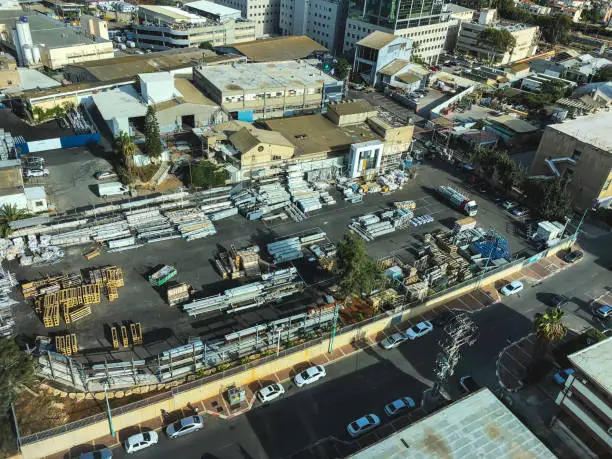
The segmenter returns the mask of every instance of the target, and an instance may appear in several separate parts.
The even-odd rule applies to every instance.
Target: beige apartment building
[[[556,124],[550,125],[545,129],[536,154],[531,173],[536,176],[551,176],[564,181],[567,189],[573,199],[574,206],[581,210],[590,208],[609,207],[612,203],[612,137],[608,134],[612,125],[612,113],[606,112],[594,115],[586,116]]]
[[[287,61],[269,63],[258,63],[236,64],[212,67],[202,66],[194,68],[194,83],[215,102],[220,105],[235,118],[247,121],[309,113],[318,113],[325,109],[328,102],[341,100],[343,92],[343,83],[314,67],[303,62]]]

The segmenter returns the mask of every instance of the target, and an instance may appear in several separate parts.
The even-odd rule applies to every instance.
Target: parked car
[[[471,393],[476,391],[480,389],[480,387],[469,374],[460,378],[459,383],[459,385],[463,393]]]
[[[257,394],[257,399],[262,403],[266,403],[271,401],[279,397],[285,393],[285,391],[282,385],[278,383],[274,383],[267,386],[259,390]]]
[[[386,405],[385,405],[384,409],[385,413],[389,416],[394,416],[402,412],[414,409],[416,407],[416,403],[414,401],[411,397],[402,397]]]
[[[568,263],[573,263],[578,261],[583,258],[584,255],[582,251],[576,250],[575,251],[571,251],[565,256],[564,260]]]
[[[450,323],[458,313],[458,311],[452,310],[448,310],[436,316],[432,321],[431,321],[434,326],[439,327],[443,327]]]
[[[45,159],[41,157],[29,156],[27,156],[23,159],[27,167],[36,167],[40,168],[44,167],[45,163]]]
[[[612,318],[612,306],[608,305],[601,305],[601,306],[595,309],[594,310],[594,314],[598,317],[606,320],[610,318]]]
[[[48,169],[44,168],[28,168],[23,170],[23,175],[26,177],[42,177],[50,175]]]
[[[94,174],[94,176],[97,180],[116,179],[118,178],[118,175],[113,171],[99,171]]]
[[[553,376],[553,381],[559,385],[564,385],[566,381],[571,374],[575,373],[575,369],[571,368],[569,368],[560,371]]]
[[[510,212],[515,216],[518,217],[523,217],[529,214],[529,209],[523,206],[520,206],[515,208]]]
[[[562,308],[563,307],[569,303],[569,298],[563,295],[559,294],[551,294],[548,299],[548,305],[552,307],[558,308]]]
[[[149,431],[147,432],[141,433],[133,435],[127,438],[124,443],[124,446],[126,453],[131,454],[149,447],[158,444],[158,434],[154,431]]]
[[[78,459],[112,459],[112,451],[108,448],[101,448],[101,449],[94,451],[86,453],[81,454]]]
[[[508,296],[516,294],[523,290],[524,287],[522,282],[518,281],[514,281],[506,285],[501,289],[501,293],[505,296]]]
[[[384,349],[389,350],[394,348],[398,346],[404,342],[408,340],[408,338],[405,334],[400,332],[401,333],[396,333],[388,337],[381,341],[381,345]]]
[[[423,336],[433,331],[433,325],[428,321],[423,321],[410,328],[406,330],[406,334],[410,340],[414,340]]]
[[[519,204],[513,201],[507,200],[502,203],[502,208],[503,208],[508,211],[510,211],[515,208],[518,207]]]
[[[347,430],[350,435],[355,438],[371,430],[380,425],[380,419],[374,414],[368,414],[352,422],[347,426]]]
[[[298,388],[313,383],[326,376],[326,372],[324,366],[317,365],[309,368],[303,371],[294,377],[294,383]]]
[[[203,428],[204,424],[204,420],[203,416],[199,415],[195,415],[186,417],[166,427],[166,433],[170,439],[174,439],[194,432],[198,431]]]

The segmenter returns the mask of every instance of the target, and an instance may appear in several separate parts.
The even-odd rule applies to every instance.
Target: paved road
[[[399,396],[408,395],[420,399],[420,392],[432,382],[432,366],[441,332],[436,329],[433,334],[390,351],[373,348],[347,358],[327,367],[329,377],[309,388],[298,389],[287,383],[287,395],[266,407],[257,407],[248,414],[229,421],[212,420],[205,432],[172,442],[162,438],[158,446],[141,455],[151,458],[165,458],[171,453],[183,458],[246,458],[325,457],[324,443],[307,452],[303,449],[330,436],[337,438],[345,448],[350,440],[344,431],[347,423],[364,413],[373,412],[382,415],[383,404]],[[607,267],[612,261],[612,251],[608,249],[604,255],[592,255],[591,249],[611,246],[612,234],[598,239],[580,241],[587,251],[584,261],[539,284],[528,285],[520,296],[509,298],[473,315],[480,331],[479,339],[474,346],[466,350],[449,385],[449,393],[457,396],[456,381],[461,375],[472,374],[477,382],[496,391],[495,362],[499,351],[511,341],[530,332],[533,314],[546,308],[539,300],[542,293],[554,292],[567,295],[573,301],[567,308],[569,325],[576,328],[599,324],[590,322],[588,303],[591,297],[612,287],[612,278]]]

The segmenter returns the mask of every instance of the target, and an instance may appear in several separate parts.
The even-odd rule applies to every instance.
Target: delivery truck
[[[438,194],[453,206],[453,207],[462,211],[469,216],[472,217],[477,214],[478,207],[476,202],[465,195],[449,186],[439,186],[437,189]]]
[[[129,187],[119,182],[111,182],[107,183],[98,183],[98,195],[103,198],[110,196],[125,195],[129,195],[130,191]]]

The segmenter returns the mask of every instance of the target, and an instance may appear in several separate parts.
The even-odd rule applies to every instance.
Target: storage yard
[[[105,221],[98,212],[92,219],[98,225],[105,225],[105,231],[80,231],[68,228],[45,235],[55,242],[67,236],[89,238],[87,244],[59,246],[65,255],[54,264],[18,265],[22,256],[31,256],[29,251],[14,250],[14,261],[5,264],[21,283],[35,281],[59,273],[79,272],[82,277],[74,286],[61,285],[63,304],[75,304],[70,311],[90,310],[67,325],[62,305],[46,319],[51,326],[45,329],[44,296],[38,313],[34,302],[15,309],[16,331],[27,336],[47,336],[59,352],[74,357],[76,362],[103,363],[157,358],[165,352],[204,339],[209,343],[223,343],[215,362],[256,349],[243,346],[253,338],[264,351],[278,346],[279,330],[288,330],[287,341],[295,333],[329,325],[335,314],[333,306],[317,309],[334,301],[326,296],[337,242],[348,229],[349,224],[364,223],[363,216],[371,223],[389,222],[395,231],[378,235],[367,242],[368,251],[377,259],[393,254],[404,274],[402,282],[407,287],[397,295],[417,298],[424,292],[467,279],[473,274],[465,264],[478,265],[478,243],[485,243],[480,252],[487,250],[487,231],[477,229],[458,212],[424,190],[416,179],[390,194],[379,192],[363,194],[363,202],[354,204],[344,200],[340,191],[330,187],[325,190],[338,204],[306,213],[300,208],[306,218],[248,222],[248,211],[228,197],[229,190],[186,198],[159,200],[139,209],[133,202],[113,210],[114,221]],[[115,267],[121,271],[124,286],[111,293],[102,273],[98,304],[84,304],[83,291],[96,283],[89,274],[93,268]],[[512,223],[495,204],[479,201],[478,226],[488,227],[492,218],[498,218],[497,228],[507,226]],[[270,200],[259,206],[273,204],[286,190],[270,187],[259,191]],[[450,229],[458,218],[462,227],[461,238],[451,240],[437,232]],[[224,346],[231,342],[235,333],[242,347],[235,353],[226,353]],[[213,214],[234,208],[240,214],[213,221]],[[190,241],[179,229],[188,228],[187,236],[202,230],[206,237]],[[112,230],[116,238],[128,241],[124,247],[110,247]],[[347,315],[343,310],[341,320],[351,320]],[[511,248],[515,252],[523,248],[517,244]],[[511,245],[520,240],[510,235]],[[212,224],[216,233],[209,233]]]

